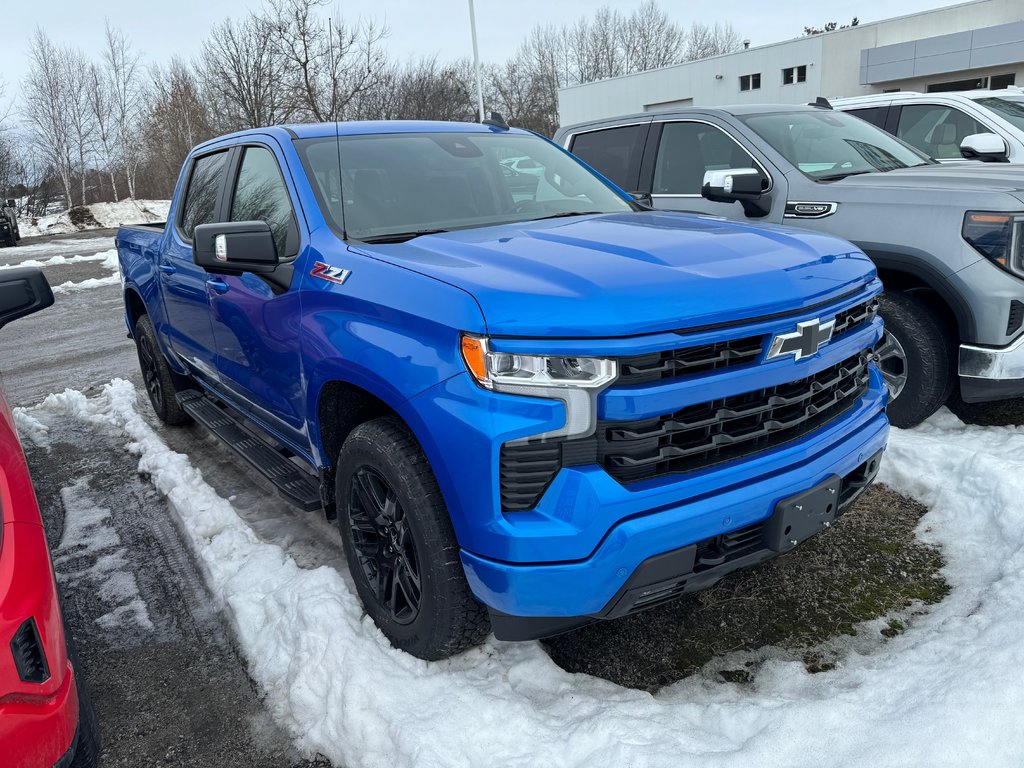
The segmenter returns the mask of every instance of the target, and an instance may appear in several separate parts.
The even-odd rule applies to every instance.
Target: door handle
[[[160,271],[166,274],[172,274],[176,272],[176,268],[172,265],[168,264],[160,264],[158,267]]]
[[[227,292],[229,289],[229,285],[220,278],[212,278],[206,281],[207,286],[217,292],[222,294]]]

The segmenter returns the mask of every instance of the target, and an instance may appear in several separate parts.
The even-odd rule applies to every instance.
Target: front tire
[[[417,441],[403,423],[395,417],[384,417],[357,426],[346,439],[338,458],[336,480],[338,519],[349,568],[365,609],[393,646],[425,660],[443,659],[481,643],[490,630],[486,609],[474,598],[465,577],[451,521],[432,470]]]
[[[885,334],[875,351],[877,363],[889,388],[890,399],[886,414],[895,427],[907,428],[916,426],[937,411],[951,395],[955,384],[953,347],[947,325],[931,306],[912,294],[904,293],[884,294],[880,299],[880,313],[885,323]]]
[[[163,423],[172,426],[190,423],[191,419],[177,402],[176,394],[179,390],[175,382],[175,376],[169,367],[159,346],[154,329],[148,315],[142,315],[136,322],[134,333],[142,375],[149,399],[157,416]]]

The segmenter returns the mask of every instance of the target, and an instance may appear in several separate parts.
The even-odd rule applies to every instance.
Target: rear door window
[[[227,164],[228,154],[226,150],[198,158],[194,161],[185,193],[179,224],[182,236],[187,240],[191,240],[196,226],[214,222],[217,211],[217,205]]]
[[[649,127],[648,123],[634,125],[604,129],[577,134],[571,143],[570,151],[625,191],[637,191],[640,163]]]
[[[961,159],[960,144],[965,137],[973,134],[989,132],[987,128],[963,111],[946,105],[930,104],[903,105],[896,130],[896,135],[904,141],[932,157],[939,160]]]
[[[232,197],[230,221],[262,221],[268,224],[274,237],[279,256],[284,259],[288,252],[288,234],[293,221],[293,211],[290,196],[274,155],[268,148],[257,146],[246,146],[244,151]]]
[[[842,110],[868,122],[880,128],[884,128],[888,109],[885,105],[876,107],[871,107],[856,109]]]
[[[652,194],[700,195],[705,171],[738,168],[757,168],[755,161],[740,145],[720,128],[706,123],[683,121],[666,123],[663,128],[656,159]]]

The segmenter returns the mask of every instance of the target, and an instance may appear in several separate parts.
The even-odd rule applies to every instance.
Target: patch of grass
[[[949,586],[938,573],[944,562],[940,551],[917,540],[912,532],[927,508],[885,487],[875,485],[830,528],[784,556],[728,577],[712,588],[658,608],[616,621],[598,623],[544,642],[554,661],[569,671],[594,674],[631,687],[653,690],[695,673],[714,658],[735,651],[752,651],[768,645],[794,650],[811,649],[832,638],[853,634],[858,623],[906,610],[916,603],[935,604],[948,594]],[[802,656],[810,672],[820,672],[834,667],[834,662],[811,650]],[[881,634],[891,638],[906,629],[902,623],[893,619]],[[743,682],[730,670],[718,675],[733,682]]]

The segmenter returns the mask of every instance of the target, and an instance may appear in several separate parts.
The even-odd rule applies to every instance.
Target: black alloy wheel
[[[348,519],[359,566],[380,605],[386,609],[395,623],[405,625],[412,623],[419,613],[422,593],[419,569],[419,556],[401,504],[395,490],[377,470],[369,466],[362,466],[356,470],[351,487]]]
[[[145,386],[153,407],[158,413],[162,411],[165,403],[164,396],[165,396],[157,363],[157,352],[153,349],[151,340],[148,335],[140,335],[138,342],[138,353]]]

